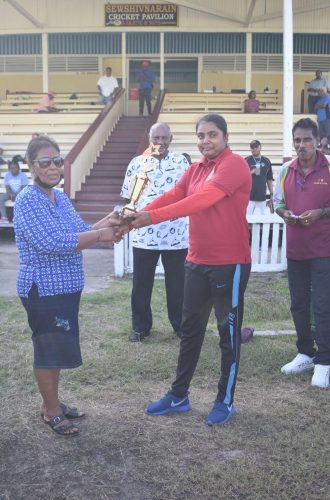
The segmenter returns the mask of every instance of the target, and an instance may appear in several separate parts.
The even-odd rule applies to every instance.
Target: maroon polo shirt
[[[307,210],[318,209],[330,206],[330,172],[329,163],[325,155],[318,151],[315,164],[305,177],[297,159],[292,162],[285,177],[283,186],[284,190],[286,207],[296,215],[300,215]],[[307,226],[298,223],[294,225],[287,225],[287,257],[296,260],[303,260],[324,257],[330,257],[330,218],[325,219],[319,219],[311,225]]]

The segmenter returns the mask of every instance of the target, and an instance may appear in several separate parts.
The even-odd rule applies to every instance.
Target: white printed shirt
[[[149,181],[136,205],[137,210],[145,206],[161,195],[173,188],[177,182],[181,177],[189,165],[185,157],[180,154],[168,152],[166,157],[159,160],[154,157],[150,157],[138,156],[132,159],[127,169],[121,192],[122,198],[130,199],[130,182],[132,178],[143,166],[151,162],[155,165],[154,169],[147,173]],[[133,246],[138,248],[154,250],[171,250],[184,249],[188,247],[187,223],[187,217],[173,219],[134,230],[133,233]]]

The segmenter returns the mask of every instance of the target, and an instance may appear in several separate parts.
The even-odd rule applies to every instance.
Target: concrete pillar
[[[165,64],[164,45],[164,32],[161,32],[160,35],[160,90],[163,90],[165,87]]]
[[[48,62],[48,34],[43,32],[42,37],[42,89],[43,93],[47,93],[49,89],[49,78],[48,71],[49,73]]]
[[[292,0],[283,0],[283,160],[286,161],[292,157],[292,138],[293,116],[293,23]]]
[[[250,32],[246,33],[246,60],[245,81],[245,90],[247,93],[250,92],[252,83],[252,34],[253,33]]]
[[[126,32],[122,32],[121,42],[122,56],[122,89],[126,89],[124,111],[127,116],[128,112],[128,108],[129,90],[129,86],[127,76],[127,66],[128,64],[126,54]]]

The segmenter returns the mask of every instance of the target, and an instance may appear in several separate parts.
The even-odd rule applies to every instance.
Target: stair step
[[[112,159],[104,158],[103,157],[97,160],[94,165],[96,166],[101,165],[112,165],[116,164],[123,167],[128,165],[127,160],[127,155],[126,158],[119,158],[113,157]]]
[[[111,134],[88,175],[80,191],[73,202],[77,210],[86,222],[94,223],[113,210],[114,206],[119,205],[123,206],[125,202],[120,196],[120,192],[127,167],[132,158],[136,156],[136,152],[138,145],[149,125],[150,121],[148,118],[141,119],[140,117],[122,117]]]
[[[92,169],[89,174],[91,177],[100,175],[104,175],[107,173],[114,175],[124,175],[126,171],[127,166],[126,165],[106,164],[96,164]]]
[[[121,170],[114,169],[110,167],[111,168],[100,168],[96,170],[98,171],[92,170],[88,177],[91,179],[103,178],[101,177],[107,178],[111,177],[119,179],[124,179],[126,170],[125,168]]]
[[[118,176],[111,174],[113,175],[105,176],[101,176],[97,177],[97,176],[90,177],[90,176],[86,177],[85,183],[82,185],[86,185],[86,184],[95,186],[106,185],[106,186],[111,185],[121,185],[123,181],[123,176]]]
[[[76,210],[83,214],[90,212],[104,213],[108,213],[112,210],[114,205],[111,201],[111,203],[94,203],[92,204],[91,202],[87,203],[81,202],[76,202],[75,205]],[[117,205],[124,205],[124,203],[122,199],[122,203],[117,203]]]
[[[121,199],[119,194],[111,193],[97,193],[97,195],[93,192],[80,192],[76,194],[76,199],[79,203],[79,201],[95,201],[96,197],[97,198],[97,202],[104,201],[110,203],[114,202],[115,203],[119,202]]]
[[[92,185],[88,183],[83,185],[82,184],[82,188],[81,193],[117,193],[120,191],[119,184],[117,184],[117,185],[113,183],[108,185]]]
[[[119,152],[115,152],[111,150],[109,151],[102,151],[102,153],[97,157],[100,158],[110,158],[127,159],[127,156],[129,152],[127,147],[125,151],[123,148],[123,151]],[[135,155],[135,151],[132,150],[132,154]]]

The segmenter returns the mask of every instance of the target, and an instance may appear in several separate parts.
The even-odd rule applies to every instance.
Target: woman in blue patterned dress
[[[41,417],[56,433],[69,436],[78,435],[78,428],[70,420],[85,416],[75,408],[71,408],[60,401],[58,393],[60,370],[80,366],[82,362],[80,353],[78,315],[80,298],[84,283],[83,263],[81,250],[92,246],[101,241],[117,241],[116,230],[111,225],[111,216],[107,216],[92,227],[83,222],[66,195],[55,187],[61,179],[63,163],[58,144],[44,135],[30,141],[27,151],[27,159],[34,183],[27,186],[17,197],[14,210],[14,224],[16,241],[19,251],[19,267],[17,283],[18,294],[26,310],[31,329],[34,352],[34,372],[43,401],[41,409]]]

